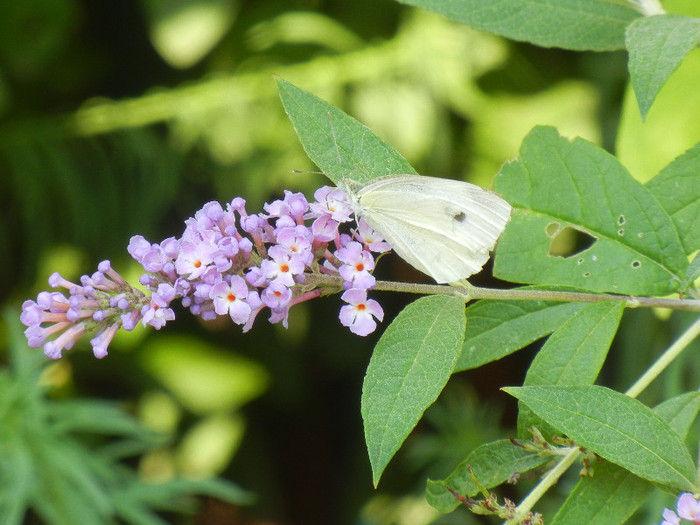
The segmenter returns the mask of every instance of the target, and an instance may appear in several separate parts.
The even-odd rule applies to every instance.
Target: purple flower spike
[[[207,203],[185,222],[185,229],[179,238],[169,237],[157,245],[137,234],[130,239],[127,251],[147,271],[138,281],[148,290],[146,294],[128,284],[107,259],[101,262],[95,274],[82,276],[77,285],[56,273],[51,276],[49,285],[67,290],[67,296],[57,292],[41,292],[35,301],[25,301],[21,317],[29,344],[34,347],[43,346],[47,356],[57,358],[87,332],[94,332],[91,342],[95,356],[103,359],[118,329],[132,330],[139,324],[159,329],[176,317],[170,303],[178,298],[194,314],[208,320],[226,314],[247,333],[263,308],[270,309],[270,322],[287,325],[290,308],[296,304],[347,289],[342,297],[348,304],[341,309],[340,321],[358,335],[370,334],[384,315],[377,302],[367,298],[367,290],[374,287],[374,258],[370,250],[381,253],[388,247],[362,220],[357,230],[341,234],[338,225],[349,221],[352,213],[346,194],[336,188],[323,187],[314,194],[318,202],[309,203],[303,194],[286,191],[284,198],[264,205],[265,213],[248,214],[244,198],[235,198],[225,206],[213,201]]]

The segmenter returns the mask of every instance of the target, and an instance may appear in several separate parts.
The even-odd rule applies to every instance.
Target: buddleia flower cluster
[[[30,347],[43,347],[48,358],[57,359],[86,333],[94,334],[91,343],[95,357],[103,359],[118,329],[133,330],[139,323],[159,329],[176,317],[170,303],[177,299],[194,314],[208,320],[226,314],[247,333],[262,310],[270,310],[269,321],[287,326],[290,307],[327,294],[342,292],[341,298],[346,304],[340,308],[339,321],[354,333],[363,336],[373,332],[383,317],[381,305],[366,295],[376,284],[374,276],[375,256],[389,250],[389,245],[361,219],[348,233],[341,233],[339,225],[352,221],[352,212],[345,194],[337,188],[325,186],[314,192],[315,202],[309,203],[303,194],[285,191],[285,198],[264,205],[264,213],[248,214],[243,198],[235,198],[224,207],[219,202],[210,202],[185,221],[186,226],[181,238],[169,238],[153,244],[138,234],[130,239],[127,252],[147,270],[139,280],[146,292],[131,286],[106,260],[99,264],[98,271],[73,283],[54,272],[48,285],[65,291],[41,292],[36,299],[23,303],[21,318]]]

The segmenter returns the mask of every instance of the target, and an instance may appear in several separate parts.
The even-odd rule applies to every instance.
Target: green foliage
[[[231,503],[248,504],[252,502],[251,495],[234,484],[221,479],[191,481],[178,479],[158,484],[145,483],[126,462],[163,444],[162,437],[146,429],[116,404],[92,399],[50,400],[39,378],[45,367],[44,359],[37,353],[28,353],[24,339],[17,326],[15,311],[7,311],[5,315],[10,333],[10,349],[13,369],[0,372],[0,514],[7,525],[23,523],[28,512],[33,512],[45,522],[59,525],[81,523],[110,523],[117,519],[125,523],[158,525],[166,523],[155,511],[189,513],[194,510],[193,495],[208,495]]]
[[[455,509],[459,503],[454,494],[466,496],[476,496],[481,490],[475,480],[483,487],[488,489],[510,480],[514,472],[525,472],[539,467],[549,460],[536,452],[513,446],[511,440],[499,440],[477,447],[445,480],[428,480],[426,492],[426,497],[431,505],[442,512],[449,512]]]
[[[545,302],[479,302],[466,309],[466,339],[460,357],[451,341],[462,341],[465,319],[442,317],[439,332],[433,328],[445,309],[427,301],[436,297],[422,299],[406,308],[388,327],[376,347],[364,382],[363,411],[366,440],[376,484],[387,464],[447,380],[448,370],[473,368],[513,352],[539,338],[551,334],[528,370],[524,387],[504,389],[520,400],[519,435],[526,436],[532,426],[542,429],[546,438],[560,433],[613,464],[601,467],[599,480],[582,482],[560,512],[577,523],[585,523],[585,519],[602,519],[601,523],[622,522],[641,505],[654,482],[678,490],[694,490],[697,484],[695,466],[676,429],[668,425],[676,409],[693,420],[698,410],[694,401],[687,398],[658,415],[637,400],[606,388],[593,386],[606,359],[622,315],[625,303],[614,301],[584,305]],[[535,128],[523,143],[520,158],[503,166],[495,186],[514,206],[514,214],[499,245],[494,271],[501,279],[554,286],[576,298],[577,290],[660,295],[691,286],[687,256],[694,248],[693,211],[699,200],[687,174],[695,159],[692,150],[645,186],[635,181],[611,155],[584,140],[567,141],[551,128]],[[503,482],[515,472],[521,473],[546,463],[548,457],[498,442],[478,448],[446,480],[429,482],[425,497],[442,512],[454,510],[458,500]],[[333,162],[333,151],[350,151],[359,140],[371,143],[366,129],[339,114],[325,123],[322,116],[332,112],[324,101],[293,92],[300,104],[284,103],[294,123],[314,114],[313,126],[296,126],[305,148],[324,169],[339,170],[342,165],[361,166],[361,171],[372,176],[371,157],[384,158],[386,147],[368,148],[363,162],[354,161],[352,154]],[[554,239],[566,228],[581,231],[594,239],[593,244],[565,256],[553,253]],[[590,515],[591,506],[583,498],[594,498],[606,506],[615,506],[614,513]],[[689,193],[680,203],[671,196],[678,190]],[[292,91],[288,83],[281,83],[284,101]],[[607,500],[612,488],[618,489],[620,495]],[[343,119],[343,126],[335,129],[334,118]],[[617,504],[616,497],[627,498],[626,504]],[[547,296],[547,287],[533,289]],[[460,310],[460,299],[452,299],[454,306]],[[320,148],[317,133],[326,142]],[[387,173],[378,167],[376,175]],[[440,343],[431,339],[438,333]]]
[[[494,259],[494,276],[522,286],[465,307],[471,289],[462,285],[413,302],[386,328],[370,360],[361,397],[365,432],[374,485],[453,374],[490,364],[548,337],[525,373],[524,387],[504,389],[519,400],[518,435],[523,439],[534,424],[546,438],[561,434],[605,460],[591,464],[552,520],[558,524],[618,524],[630,518],[660,485],[664,490],[697,490],[695,451],[687,446],[700,405],[697,391],[679,395],[666,384],[658,390],[671,397],[653,410],[635,399],[593,383],[614,383],[603,371],[614,340],[633,339],[618,327],[625,306],[638,306],[634,298],[614,298],[592,304],[576,301],[581,292],[629,294],[644,298],[696,296],[700,264],[700,145],[698,139],[697,48],[700,22],[687,14],[665,14],[656,1],[550,0],[451,1],[399,0],[452,20],[411,11],[388,41],[371,34],[386,20],[361,3],[348,24],[321,13],[283,12],[283,8],[242,2],[193,0],[170,5],[148,0],[141,7],[152,47],[190,83],[172,87],[167,75],[122,92],[89,88],[67,101],[59,96],[90,74],[83,64],[103,63],[99,54],[65,55],[83,14],[77,2],[17,2],[0,23],[0,110],[11,117],[0,126],[0,191],[7,197],[2,221],[14,227],[0,230],[0,266],[6,269],[5,285],[34,275],[36,261],[51,242],[75,242],[94,257],[106,258],[132,234],[177,229],[169,218],[187,216],[210,193],[225,201],[238,194],[258,204],[286,184],[310,189],[319,178],[290,172],[311,167],[294,144],[270,79],[274,73],[281,102],[306,154],[334,183],[346,177],[361,182],[384,175],[418,171],[460,177],[467,171],[485,180],[506,157],[519,156],[499,170],[494,189],[515,207]],[[13,368],[0,376],[0,516],[18,524],[29,509],[48,523],[104,523],[117,517],[129,523],[162,523],[154,509],[181,510],[175,500],[195,492],[242,504],[249,498],[235,486],[217,480],[144,485],[121,459],[149,451],[155,440],[118,407],[98,401],[49,401],[37,383],[39,370],[13,334]],[[440,512],[454,511],[461,500],[527,473],[551,477],[558,452],[551,454],[499,440],[476,447],[444,480],[428,482],[426,498]],[[141,363],[193,407],[221,407],[217,394],[245,401],[258,395],[267,374],[243,359],[235,373],[216,356],[198,369],[172,367],[169,340]],[[617,140],[618,159],[596,145],[601,136],[592,114],[601,102],[589,82],[595,70],[603,104],[609,103],[624,68],[587,53],[588,69],[575,69],[576,55],[512,45],[459,24],[521,42],[576,51],[627,50],[630,87]],[[35,118],[35,108],[23,105],[40,91],[22,93],[32,82],[62,101],[48,113],[82,105],[67,115]],[[359,116],[380,136],[332,104],[282,79],[289,79]],[[187,363],[186,337],[177,346],[178,364]],[[692,329],[670,348],[685,348],[694,336]],[[141,92],[135,99],[90,99],[87,92],[119,98]],[[280,344],[265,339],[250,345],[255,351]],[[541,299],[520,300],[517,293],[543,292]],[[643,357],[656,351],[652,341],[644,341]],[[656,377],[667,364],[662,357],[650,374]],[[616,116],[618,108],[600,105],[599,112]],[[517,88],[503,88],[502,79],[511,75]],[[241,381],[217,388],[223,376]],[[594,130],[586,140],[564,138]],[[545,84],[559,74],[567,83]],[[583,71],[587,83],[570,82]],[[196,383],[220,378],[200,390]],[[55,73],[70,64],[65,78]]]

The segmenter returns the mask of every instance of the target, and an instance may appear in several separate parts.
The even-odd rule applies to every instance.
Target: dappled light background
[[[153,243],[182,233],[185,220],[208,201],[244,197],[252,213],[287,189],[311,194],[328,180],[315,170],[301,148],[275,91],[276,75],[346,110],[395,147],[423,174],[460,178],[488,187],[501,165],[517,155],[521,139],[537,124],[555,125],[563,136],[580,136],[613,150],[627,80],[623,53],[572,53],[509,42],[392,2],[325,0],[126,0],[115,2],[34,0],[6,3],[0,22],[0,266],[3,272],[0,297],[18,318],[20,302],[47,288],[47,277],[56,270],[71,280],[94,271],[98,262],[107,259],[134,283],[141,271],[125,252],[130,237],[140,233]],[[444,476],[479,443],[492,438],[492,421],[502,421],[506,436],[515,412],[496,385],[520,383],[529,355],[525,352],[473,373],[458,374],[387,471],[377,491],[372,486],[358,406],[364,371],[378,334],[360,339],[339,325],[339,298],[331,296],[293,307],[288,330],[261,317],[248,335],[224,319],[204,324],[180,307],[176,320],[159,332],[140,328],[117,337],[107,358],[97,362],[84,343],[44,370],[48,397],[105,399],[118,402],[147,427],[168,435],[168,441],[133,462],[143,479],[222,476],[255,493],[256,503],[240,507],[203,497],[194,518],[166,515],[172,523],[308,524],[478,523],[476,518],[459,513],[440,519],[421,498],[426,476]],[[379,277],[408,280],[425,279],[395,258],[387,257],[379,265]],[[412,298],[376,294],[386,311],[385,324]],[[4,367],[12,364],[4,342],[0,356]],[[634,378],[635,361],[619,367]],[[628,322],[651,323],[636,311]],[[497,284],[482,275],[475,282]]]

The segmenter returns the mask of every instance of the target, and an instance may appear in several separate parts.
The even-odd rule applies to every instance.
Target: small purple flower
[[[231,277],[230,284],[223,280],[219,281],[212,286],[209,293],[210,297],[213,301],[215,313],[219,315],[224,315],[228,314],[235,323],[241,325],[245,324],[249,319],[252,309],[247,300],[250,292],[247,284],[242,277],[236,275]]]
[[[680,517],[673,511],[664,507],[663,516],[664,520],[662,521],[660,525],[680,525]]]
[[[265,288],[261,294],[261,299],[263,303],[272,310],[281,310],[287,308],[291,301],[292,297],[292,293],[290,289],[280,282],[271,282],[267,288]]]
[[[181,244],[181,250],[179,255],[175,262],[175,267],[179,275],[187,275],[188,280],[194,280],[201,276],[213,262],[213,254],[216,248],[215,246],[205,241],[197,243],[189,242],[185,242]]]
[[[360,243],[355,242],[351,242],[346,246],[338,250],[337,255],[338,259],[343,263],[338,270],[340,274],[349,288],[353,288],[366,290],[372,288],[376,284],[376,280],[370,272],[374,269],[374,260],[369,252],[365,251]]]
[[[27,327],[25,332],[29,345],[33,347],[43,346],[47,357],[57,359],[88,331],[98,330],[92,341],[93,350],[97,358],[104,357],[114,334],[119,327],[124,326],[121,317],[137,315],[146,300],[144,294],[132,288],[111,266],[110,261],[102,261],[98,266],[98,271],[90,276],[84,275],[80,278],[81,285],[74,284],[55,273],[49,278],[49,284],[53,287],[63,288],[69,292],[68,298],[59,292],[41,292],[35,301],[26,301],[23,305],[23,312],[20,318]],[[137,241],[132,246],[141,244]]]
[[[290,287],[295,284],[294,276],[302,274],[306,266],[301,258],[291,254],[281,246],[277,245],[270,248],[268,254],[272,258],[262,261],[261,268],[263,276],[273,282],[278,282],[285,286]]]
[[[391,250],[391,246],[374,230],[369,226],[363,218],[360,218],[358,222],[357,236],[367,247],[371,252],[383,253]]]
[[[292,228],[286,228],[280,231],[277,236],[277,242],[297,259],[305,266],[309,266],[313,260],[313,254],[311,250],[314,236],[306,226],[296,226]]]
[[[374,317],[382,322],[383,316],[383,310],[377,301],[371,299],[367,299],[367,294],[366,290],[351,289],[344,292],[341,299],[349,304],[342,307],[340,311],[340,320],[343,325],[349,327],[351,332],[361,336],[365,336],[373,332],[377,327]]]
[[[340,223],[349,221],[352,214],[352,210],[348,201],[345,193],[341,190],[335,187],[324,186],[320,188],[313,194],[317,202],[310,205],[312,213],[317,217],[324,215],[331,215],[332,219]]]
[[[692,521],[696,525],[700,523],[700,502],[690,493],[682,493],[677,502],[677,511],[680,518]]]
[[[315,243],[327,243],[335,240],[338,235],[338,222],[332,219],[330,215],[322,215],[313,222],[312,227],[312,231]]]

